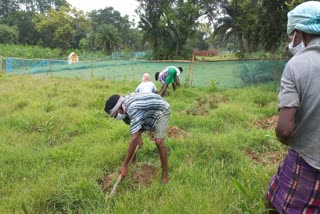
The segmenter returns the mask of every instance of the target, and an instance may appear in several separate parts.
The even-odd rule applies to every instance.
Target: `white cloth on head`
[[[295,29],[311,34],[320,34],[320,2],[316,1],[309,1],[301,4],[296,7],[288,13],[287,33],[288,35],[292,33]]]
[[[124,99],[121,95],[116,104],[109,112],[110,117],[113,117],[117,114],[118,110],[122,104],[124,100]]]
[[[147,82],[151,81],[151,78],[149,73],[144,73],[142,78],[142,82]]]

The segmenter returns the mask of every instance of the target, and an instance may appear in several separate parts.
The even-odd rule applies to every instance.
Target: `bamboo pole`
[[[22,61],[23,59],[24,70],[24,74],[27,74],[27,70],[25,60],[23,57]]]
[[[51,62],[52,61],[48,60],[49,70],[48,76],[52,76],[52,71]]]
[[[114,185],[109,195],[108,193],[105,198],[106,203],[110,197],[114,194],[121,180],[121,173],[120,173],[117,179],[117,180]],[[135,156],[139,147],[139,143],[136,147],[136,148],[133,155],[130,160],[129,162],[129,166]]]
[[[94,78],[93,71],[93,61],[91,61],[90,64],[91,69],[90,74],[90,78],[93,79]]]

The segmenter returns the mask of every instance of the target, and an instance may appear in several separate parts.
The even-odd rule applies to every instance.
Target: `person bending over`
[[[155,143],[159,152],[162,169],[162,182],[166,184],[169,180],[167,158],[167,151],[164,143],[170,116],[170,106],[168,102],[163,99],[160,95],[152,93],[133,93],[123,97],[116,94],[109,97],[106,101],[104,110],[109,116],[119,120],[123,120],[126,124],[130,124],[130,128],[131,138],[127,154],[120,171],[122,179],[126,177],[128,170],[130,160],[134,158],[135,150],[137,146],[142,145],[142,141],[141,136],[144,131],[154,131]]]
[[[155,73],[155,77],[156,81],[160,81],[162,83],[162,87],[159,95],[163,97],[170,83],[171,85],[172,83],[173,90],[175,91],[177,86],[180,86],[180,83],[179,76],[183,71],[182,67],[168,66],[163,71]]]

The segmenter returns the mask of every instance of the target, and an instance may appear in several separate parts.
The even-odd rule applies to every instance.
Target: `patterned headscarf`
[[[294,28],[295,29],[311,34],[320,34],[320,2],[316,1],[310,1],[302,3],[288,13],[287,33],[288,35],[293,32]]]

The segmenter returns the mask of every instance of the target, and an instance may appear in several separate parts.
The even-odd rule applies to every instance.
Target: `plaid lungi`
[[[290,150],[288,154],[285,159],[279,167],[277,172],[272,178],[269,184],[267,192],[267,196],[275,208],[279,213],[298,214],[315,214],[320,213],[320,170],[316,169],[312,167],[301,158],[297,152]]]

